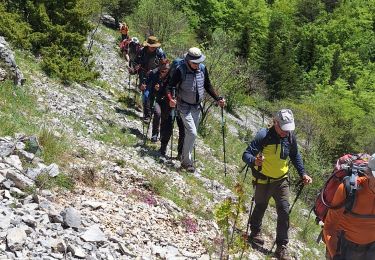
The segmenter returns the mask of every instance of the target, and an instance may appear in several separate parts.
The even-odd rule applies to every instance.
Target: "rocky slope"
[[[202,166],[192,177],[177,171],[179,163],[173,160],[167,164],[159,162],[155,146],[143,146],[141,115],[135,108],[124,106],[118,99],[118,94],[128,87],[128,77],[125,62],[119,57],[116,45],[116,38],[101,27],[94,43],[94,57],[97,68],[101,73],[101,81],[96,84],[84,85],[75,84],[67,86],[61,84],[39,72],[27,71],[26,65],[23,66],[24,74],[30,77],[27,87],[37,97],[38,109],[43,113],[43,117],[34,119],[54,134],[57,138],[66,137],[71,145],[70,156],[60,170],[73,177],[76,182],[75,190],[37,190],[27,193],[18,189],[32,186],[36,175],[43,174],[58,175],[60,171],[57,165],[44,165],[36,150],[28,150],[31,137],[20,134],[1,139],[0,182],[2,199],[0,203],[0,259],[189,259],[210,259],[219,257],[214,252],[218,247],[217,243],[220,233],[215,222],[206,218],[199,217],[183,209],[170,200],[156,195],[155,190],[158,183],[163,182],[163,188],[177,190],[180,197],[194,197],[196,187],[189,185],[188,177],[198,181],[205,191],[206,196],[198,196],[191,200],[191,208],[200,207],[202,212],[211,213],[214,205],[228,196],[233,196],[232,192],[218,181],[208,179],[202,175]],[[197,148],[216,164],[222,163],[212,155],[209,147],[199,140]],[[250,259],[264,259],[264,254],[254,251],[245,256]],[[123,136],[109,143],[105,138],[114,131]],[[299,242],[292,240],[291,245],[298,259]],[[269,247],[272,243],[272,237],[266,242]],[[132,95],[136,92],[131,84]],[[255,114],[252,120],[256,120],[259,116]]]

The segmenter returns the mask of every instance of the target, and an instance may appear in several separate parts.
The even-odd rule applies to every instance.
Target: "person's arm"
[[[324,223],[323,232],[324,241],[327,247],[327,250],[332,258],[336,253],[339,236],[341,231],[339,227],[340,226],[340,222],[342,218],[344,210],[344,207],[337,209],[329,209],[326,216]],[[346,199],[346,195],[344,185],[341,183],[335,193],[334,197],[332,201],[332,205],[338,205]]]
[[[259,130],[259,131],[251,142],[247,148],[244,152],[242,158],[242,160],[250,166],[254,166],[255,165],[256,157],[261,150],[262,150],[263,140],[266,136],[267,132],[267,129],[263,128]]]
[[[158,48],[157,51],[157,55],[159,60],[161,60],[166,59],[166,55],[164,51],[163,52],[162,48]]]
[[[204,76],[204,87],[206,91],[215,101],[219,101],[220,97],[217,94],[213,88],[212,84],[211,84],[208,72],[207,67],[205,67]]]
[[[290,150],[289,156],[291,161],[293,165],[296,169],[301,178],[306,174],[303,162],[302,157],[298,150],[297,140],[295,136],[296,135],[293,135]]]

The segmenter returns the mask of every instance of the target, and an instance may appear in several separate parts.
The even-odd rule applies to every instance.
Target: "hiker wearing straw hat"
[[[143,93],[143,111],[144,115],[143,119],[148,121],[151,114],[151,108],[149,96],[149,92],[145,91],[146,87],[146,81],[147,77],[152,70],[158,67],[160,61],[166,58],[166,56],[162,49],[160,48],[161,44],[156,36],[149,36],[146,41],[144,41],[143,45],[144,47],[139,53],[135,60],[136,68],[138,72],[139,78],[139,84],[140,82],[139,88]]]

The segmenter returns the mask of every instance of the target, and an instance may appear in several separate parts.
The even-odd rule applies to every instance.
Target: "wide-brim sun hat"
[[[146,46],[153,47],[160,47],[161,45],[161,44],[158,39],[157,37],[153,36],[149,36],[147,40],[143,42],[143,46],[146,47]]]
[[[191,47],[185,55],[185,60],[194,63],[202,63],[205,59],[206,58],[205,55],[203,55],[200,49],[196,47]]]

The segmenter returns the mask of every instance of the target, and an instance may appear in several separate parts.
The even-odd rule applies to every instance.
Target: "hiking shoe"
[[[287,248],[287,246],[285,245],[280,245],[282,246],[277,246],[275,253],[275,257],[279,260],[291,260],[291,258],[288,253]]]
[[[264,242],[264,240],[261,235],[260,232],[251,232],[248,238],[248,242],[251,244],[253,244],[259,246],[263,246]]]
[[[181,165],[181,168],[186,170],[188,172],[194,173],[195,171],[195,167],[192,165]]]
[[[160,156],[161,156],[165,157],[166,155],[166,149],[164,149],[160,148],[159,151]]]
[[[158,141],[158,137],[159,136],[155,135],[151,137],[151,141],[152,143],[156,143]]]

